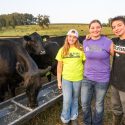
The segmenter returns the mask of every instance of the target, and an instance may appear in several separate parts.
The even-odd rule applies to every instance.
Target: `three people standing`
[[[83,114],[83,119],[84,125],[103,125],[104,105],[104,100],[107,90],[109,86],[109,80],[112,85],[112,89],[111,93],[112,93],[113,118],[113,125],[125,125],[122,121],[122,116],[125,120],[125,78],[125,50],[125,18],[120,16],[112,19],[111,24],[112,29],[117,38],[109,39],[105,36],[101,35],[102,26],[99,20],[93,20],[89,25],[90,39],[84,40],[83,45],[83,49],[80,45],[78,41],[78,32],[73,29],[68,32],[67,35],[64,46],[60,49],[58,53],[56,58],[58,61],[57,71],[58,89],[62,89],[63,95],[63,109],[61,115],[61,119],[64,124],[68,125],[71,119],[73,125],[77,125],[76,120],[78,116],[78,99],[80,88],[81,86],[81,98]],[[113,59],[113,63],[112,67],[111,76],[110,75],[110,55],[114,55]],[[94,113],[92,113],[91,104],[94,96],[95,102],[94,109]],[[83,62],[85,59],[86,54],[86,60],[84,70],[84,80],[82,76],[83,70]],[[80,84],[82,80],[82,85]],[[84,53],[82,53],[85,52],[85,56]],[[84,52],[83,50],[84,47]]]

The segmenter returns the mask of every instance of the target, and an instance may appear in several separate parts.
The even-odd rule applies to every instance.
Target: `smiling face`
[[[101,26],[98,22],[94,22],[90,24],[89,31],[92,38],[96,38],[100,37],[102,28]]]
[[[125,24],[122,22],[124,21],[118,20],[114,21],[112,23],[112,30],[115,35],[119,37],[120,37],[124,36],[125,38]]]
[[[77,38],[78,37],[74,36],[73,32],[72,34],[67,36],[67,42],[68,42],[70,46],[75,44],[77,40]]]

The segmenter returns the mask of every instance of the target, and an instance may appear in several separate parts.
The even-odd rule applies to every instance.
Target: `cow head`
[[[39,90],[41,86],[41,76],[46,74],[47,72],[51,70],[51,66],[48,66],[46,69],[42,70],[38,70],[38,72],[35,72],[37,73],[31,75],[30,73],[26,72],[24,75],[24,81],[26,82],[25,86],[26,84],[26,94],[28,98],[28,106],[32,108],[36,108],[34,107],[38,106],[37,95],[38,97]]]
[[[35,32],[30,35],[29,36],[27,35],[24,36],[23,46],[25,47],[29,54],[41,55],[45,54],[45,50],[43,44],[42,39],[40,35],[37,33]]]
[[[28,99],[28,103],[27,101],[29,107],[34,108],[36,105],[37,107],[37,97],[39,90],[41,82],[40,81],[41,77],[40,76],[39,70],[35,62],[34,61],[29,55],[25,49],[21,46],[18,46],[16,47],[17,51],[17,60],[16,65],[15,69],[16,67],[16,72],[23,78],[24,82],[24,87],[26,88],[26,92]]]

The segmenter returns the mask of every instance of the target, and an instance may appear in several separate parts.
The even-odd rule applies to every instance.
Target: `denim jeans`
[[[61,115],[61,119],[63,123],[67,123],[71,120],[75,120],[78,116],[78,99],[80,92],[80,91],[82,80],[81,81],[77,81],[73,82],[75,81],[70,81],[63,79],[62,80],[62,85],[63,101],[63,107]]]
[[[108,82],[103,83],[99,83],[94,81],[89,80],[86,78],[85,77],[82,83],[81,92],[81,93],[82,111],[83,109],[83,120],[85,125],[102,125],[103,123],[104,105],[104,98],[106,94],[108,87]],[[92,113],[91,104],[93,96],[95,98],[95,102],[94,113]]]
[[[125,119],[125,92],[123,92],[117,89],[113,86],[111,86],[111,88],[112,92],[111,90],[112,94],[111,98],[112,104],[112,109],[114,114],[117,115],[122,115],[123,113],[124,117],[123,115],[124,119]]]

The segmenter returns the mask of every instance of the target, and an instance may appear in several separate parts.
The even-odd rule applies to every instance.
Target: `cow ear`
[[[27,44],[27,43],[31,41],[31,37],[26,35],[23,37],[23,47],[25,48]]]
[[[24,37],[23,37],[25,41],[31,41],[32,40],[30,36],[25,35]]]

